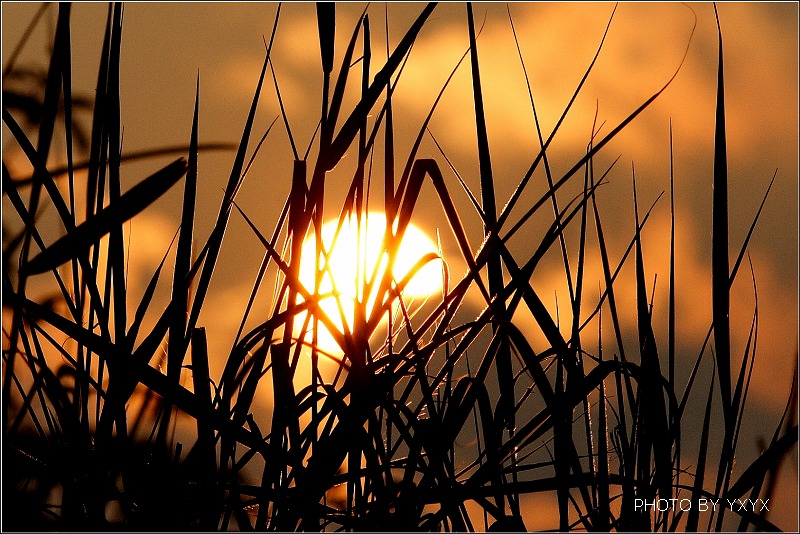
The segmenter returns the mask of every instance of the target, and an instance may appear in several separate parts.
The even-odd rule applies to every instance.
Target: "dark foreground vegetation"
[[[322,85],[320,123],[310,153],[294,155],[294,169],[290,193],[273,228],[259,228],[236,204],[237,194],[262,144],[253,127],[259,97],[273,86],[270,58],[274,35],[281,28],[278,8],[250,112],[233,153],[229,180],[220,206],[198,205],[198,155],[216,146],[202,144],[196,99],[183,155],[123,193],[121,183],[120,59],[123,5],[110,5],[95,98],[73,96],[70,4],[58,8],[50,70],[40,78],[44,100],[31,101],[5,88],[20,66],[4,64],[3,125],[29,161],[30,176],[14,176],[3,155],[3,530],[21,530],[525,530],[526,504],[529,496],[552,495],[553,528],[561,530],[775,530],[765,509],[719,507],[716,512],[644,509],[635,503],[657,499],[769,499],[778,470],[797,442],[796,382],[771,438],[749,466],[734,463],[741,439],[753,439],[741,425],[757,350],[758,310],[743,354],[732,349],[729,321],[731,284],[747,272],[747,246],[763,206],[728,206],[722,33],[720,37],[713,186],[713,321],[689,376],[676,374],[675,309],[674,234],[662,238],[671,241],[668,342],[656,344],[641,234],[651,212],[637,204],[626,253],[614,258],[607,249],[597,200],[610,169],[595,169],[595,156],[668,87],[672,79],[621,122],[588,139],[586,153],[564,174],[551,172],[547,151],[562,122],[549,133],[537,128],[539,149],[509,200],[497,199],[486,128],[476,25],[471,5],[465,7],[464,29],[471,43],[458,65],[471,71],[481,190],[474,193],[451,177],[448,158],[424,159],[416,153],[429,124],[421,124],[411,153],[396,153],[392,96],[414,43],[436,5],[419,5],[419,15],[381,65],[372,65],[372,46],[390,46],[370,33],[366,15],[352,28],[337,27],[334,4],[317,5]],[[409,279],[367,278],[352,321],[341,329],[317,305],[324,296],[297,281],[303,240],[322,228],[328,175],[347,152],[358,160],[339,219],[364,216],[370,195],[381,195],[386,217],[385,249],[390,266],[424,187],[435,195],[466,269],[445,271],[443,292],[412,312],[400,296]],[[231,219],[243,217],[264,250],[240,331],[219,376],[211,376],[207,340],[216,330],[200,321]],[[172,188],[182,188],[181,224],[139,302],[133,302],[126,284],[128,251],[123,228]],[[572,318],[567,328],[549,313],[530,281],[547,252],[562,256]],[[623,264],[635,264],[637,334],[633,338],[622,332],[614,289]],[[344,355],[334,379],[323,377],[314,330],[323,326],[332,332]],[[598,289],[584,274],[584,260],[592,247],[601,254],[604,278],[596,305],[587,310],[583,293]],[[728,217],[757,211],[744,243],[728,243]],[[519,309],[527,309],[547,343],[542,348],[513,320]],[[253,413],[254,401],[266,385],[274,405],[266,426]],[[199,211],[218,213],[211,235],[199,236],[193,227]],[[549,188],[539,199],[524,194],[535,172],[544,170]],[[460,313],[468,291],[479,293],[485,306],[476,317]],[[521,231],[531,238],[527,255],[512,254],[506,242]],[[176,441],[172,435],[178,418],[193,420],[191,440]],[[481,217],[485,233],[468,236],[461,221],[468,215]],[[277,292],[271,311],[251,306],[260,290]],[[60,236],[39,224],[44,209],[58,214]],[[591,346],[585,338],[603,328],[616,342]],[[360,100],[353,108],[344,106],[347,83],[360,87]],[[543,213],[552,218],[548,230],[534,235],[531,219]],[[170,303],[161,307],[153,297],[159,284],[171,287]],[[66,168],[48,166],[54,147],[65,149]],[[347,49],[334,49],[334,31],[352,32]],[[295,377],[302,358],[310,359],[313,379]],[[91,109],[91,125],[84,130],[75,117],[78,109]],[[473,205],[455,204],[454,187],[465,189]],[[563,121],[594,65],[592,61],[562,116]],[[565,184],[583,183],[581,194],[566,197]],[[318,261],[319,281],[326,269],[324,250]],[[700,411],[686,408],[697,397]],[[416,267],[438,258],[424,256]]]

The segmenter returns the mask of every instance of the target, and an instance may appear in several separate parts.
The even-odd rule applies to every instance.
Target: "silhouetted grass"
[[[69,4],[61,4],[37,132],[26,132],[6,105],[2,119],[34,171],[31,177],[14,177],[3,160],[3,192],[14,211],[3,216],[21,230],[4,238],[3,305],[9,319],[3,334],[4,528],[15,530],[159,529],[174,530],[526,530],[525,496],[554,495],[558,530],[724,530],[724,513],[639,510],[636,499],[761,497],[772,493],[775,474],[797,440],[796,381],[771,441],[749,467],[734,464],[758,337],[757,289],[752,326],[738,375],[733,377],[729,319],[731,287],[766,199],[760,205],[732,271],[729,267],[727,171],[722,35],[720,28],[713,199],[713,324],[682,392],[676,371],[675,264],[673,173],[670,167],[669,339],[665,364],[654,334],[642,231],[656,202],[640,217],[634,175],[634,226],[623,256],[611,258],[597,200],[614,165],[595,176],[595,156],[666,90],[679,72],[602,137],[596,120],[584,154],[560,176],[549,166],[548,151],[600,54],[611,20],[594,57],[551,133],[543,135],[518,41],[517,51],[526,79],[540,147],[523,177],[500,176],[492,164],[473,8],[465,6],[469,45],[445,84],[469,55],[481,194],[473,195],[438,142],[434,141],[473,206],[458,206],[437,160],[416,157],[444,88],[433,102],[401,169],[395,146],[394,88],[436,4],[425,6],[392,51],[386,37],[387,63],[375,66],[369,19],[364,10],[343,52],[335,48],[336,6],[317,4],[322,84],[317,150],[298,155],[271,54],[282,8],[277,10],[256,89],[238,146],[202,142],[199,78],[184,157],[121,192],[120,63],[123,6],[110,5],[94,103],[88,158],[84,162],[74,144],[76,95],[72,95]],[[349,216],[360,221],[369,213],[373,157],[383,151],[386,271],[370,272],[364,265],[352,320],[339,305],[340,325],[319,306],[322,299],[341,299],[339,293],[320,294],[321,281],[331,270],[321,232],[328,188],[348,190],[338,218],[340,230]],[[220,376],[212,376],[207,342],[217,326],[200,322],[232,217],[241,216],[265,250],[241,324]],[[290,194],[269,239],[235,199],[273,125],[250,151],[255,118],[268,65],[294,155]],[[443,258],[429,253],[400,281],[390,271],[426,183],[430,183],[460,257],[443,262],[443,291],[420,306],[401,298],[408,281],[426,264]],[[181,181],[183,194],[171,273],[167,250],[137,304],[126,287],[128,251],[122,228]],[[213,229],[205,241],[195,233],[196,214],[213,208],[197,204],[200,151],[235,147],[231,170]],[[558,240],[572,315],[567,337],[534,288],[532,277]],[[637,346],[626,346],[614,287],[632,251],[635,271]],[[584,309],[587,255],[596,245],[604,272],[596,308]],[[324,326],[343,353],[334,378],[323,375],[318,332]],[[317,242],[316,283],[308,288],[298,279],[303,241],[312,238]],[[66,169],[47,166],[59,114],[64,114]],[[48,243],[40,232],[38,213],[52,204],[64,234]],[[331,184],[329,173],[349,151],[358,158],[350,184]],[[541,351],[513,319],[519,310],[529,311],[547,343]],[[776,529],[765,513],[737,509],[739,528]],[[693,391],[706,349],[713,350],[712,383],[703,391]],[[540,165],[547,176],[547,192],[534,201],[522,195]],[[74,172],[86,168],[85,219],[79,220]],[[266,419],[254,416],[256,399],[265,386],[272,392],[273,409]],[[256,297],[272,288],[276,294],[266,315],[250,318]],[[175,442],[178,412],[194,420],[191,441]],[[499,179],[517,182],[513,194],[498,212],[495,186]],[[576,270],[568,258],[566,228],[578,224]],[[544,233],[534,235],[532,216],[552,207],[552,221]],[[483,307],[473,319],[463,319],[468,291],[480,295]],[[524,230],[528,255],[512,255],[507,241]],[[30,289],[50,277],[59,291],[43,299]],[[161,309],[153,298],[159,283],[171,283],[170,301]],[[702,417],[690,417],[685,406],[695,395],[706,401]],[[575,198],[564,198],[564,186],[582,172],[583,186]],[[359,101],[348,109],[344,95],[348,82],[360,85]],[[482,234],[469,236],[462,220],[478,214]],[[596,319],[599,336],[596,351],[582,333]],[[155,157],[175,148],[129,154],[127,159]],[[311,378],[298,376],[299,361],[311,361]],[[615,344],[602,345],[610,316]],[[183,369],[191,370],[191,390],[180,383]],[[67,199],[55,181],[67,175]],[[705,475],[713,466],[718,474],[712,486]],[[16,71],[12,61],[3,70],[4,80]],[[158,318],[148,329],[143,318],[150,312]],[[273,286],[266,280],[272,264],[276,273]],[[722,404],[722,425],[712,407]],[[717,460],[712,442],[722,443]],[[686,443],[697,432],[699,444]]]

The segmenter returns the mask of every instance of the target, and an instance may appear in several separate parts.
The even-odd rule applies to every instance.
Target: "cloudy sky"
[[[634,229],[631,169],[635,166],[640,206],[644,209],[666,190],[643,234],[649,285],[657,274],[653,314],[657,324],[666,325],[669,230],[669,123],[673,121],[677,262],[677,315],[681,353],[689,361],[697,353],[711,319],[710,259],[713,140],[717,66],[717,31],[712,4],[619,4],[600,58],[548,152],[555,175],[565,172],[584,154],[596,115],[602,137],[667,82],[687,55],[672,85],[595,159],[600,173],[619,158],[599,196],[612,262],[618,261]],[[759,304],[759,355],[751,395],[759,413],[775,414],[783,409],[797,348],[798,262],[798,8],[796,3],[727,3],[718,5],[724,45],[729,180],[730,252],[733,262],[773,173],[778,175],[749,249],[757,284]],[[189,142],[196,78],[200,76],[200,142],[238,142],[253,96],[277,6],[273,4],[135,3],[125,5],[122,53],[122,114],[125,152]],[[602,3],[540,4],[511,3],[510,8],[545,137],[552,131],[595,52],[615,5]],[[484,26],[478,41],[490,144],[499,205],[503,206],[533,160],[538,147],[533,115],[505,4],[475,4],[476,21]],[[467,46],[466,12],[462,4],[439,4],[417,41],[397,87],[394,104],[398,162],[405,158],[427,112]],[[282,7],[272,58],[294,138],[301,153],[308,146],[320,115],[322,81],[314,5],[289,3]],[[222,355],[228,349],[262,255],[256,241],[238,216],[234,216],[203,320],[219,330],[211,350]],[[266,235],[271,233],[289,189],[292,155],[285,128],[277,122],[236,200]],[[429,128],[468,185],[479,191],[473,103],[467,62],[456,73],[434,115]],[[141,291],[178,227],[178,187],[131,227],[131,285]],[[92,96],[107,10],[105,3],[77,3],[72,12],[75,91]],[[233,160],[232,151],[201,154],[198,235],[204,239],[212,227]],[[422,4],[370,4],[374,74],[386,58],[386,18],[391,49],[423,8]],[[743,352],[754,306],[752,279],[745,263],[732,293],[733,350]],[[561,324],[569,324],[563,269],[556,260],[540,269],[534,283],[554,316],[559,295]],[[438,159],[476,247],[480,241],[481,226],[435,144],[426,135],[418,156]],[[35,4],[3,3],[3,64],[37,9]],[[17,63],[47,66],[47,36],[55,25],[55,9],[48,11]],[[446,256],[455,246],[447,242],[444,219],[432,193],[424,196],[414,218],[431,236],[440,227]],[[348,3],[337,6],[337,62],[365,5]],[[254,144],[280,112],[272,82],[266,84],[254,126]],[[123,185],[129,187],[164,164],[151,161],[123,167]],[[347,157],[329,178],[331,217],[342,194],[333,183],[349,184]],[[544,218],[511,243],[512,250],[526,258],[537,230],[550,222]],[[521,204],[537,199],[544,190],[545,174],[538,170]],[[589,252],[586,280],[601,280],[599,253]],[[633,276],[620,282],[618,298],[633,301]],[[348,93],[351,106],[358,94],[355,85]],[[3,129],[4,161],[9,133]],[[564,191],[564,203],[579,189]],[[380,176],[373,176],[374,186],[382,190]]]

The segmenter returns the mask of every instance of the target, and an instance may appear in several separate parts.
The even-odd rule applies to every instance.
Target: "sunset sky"
[[[598,194],[610,256],[615,265],[632,236],[634,221],[631,167],[635,167],[640,212],[665,191],[642,235],[649,288],[657,275],[654,306],[658,342],[666,344],[669,244],[670,119],[673,125],[676,226],[677,325],[683,377],[696,356],[711,321],[711,200],[717,69],[717,28],[711,3],[623,3],[617,7],[601,56],[547,153],[555,176],[565,173],[585,152],[596,116],[604,136],[673,77],[689,47],[677,77],[664,93],[595,159],[597,175],[620,157]],[[770,436],[788,395],[798,341],[798,5],[794,3],[724,3],[718,5],[724,48],[729,181],[730,257],[734,261],[773,174],[778,174],[749,248],[758,290],[759,350],[751,392],[750,424],[767,418],[741,445],[752,450],[756,435]],[[121,62],[123,153],[188,143],[198,74],[200,98],[199,141],[239,143],[276,13],[277,4],[142,3],[125,4]],[[545,138],[550,134],[596,51],[615,5],[611,3],[510,3],[510,8]],[[504,3],[474,4],[482,80],[498,203],[502,208],[540,148],[528,93]],[[418,38],[398,84],[394,104],[397,167],[401,168],[423,121],[446,80],[469,44],[464,4],[439,4]],[[297,149],[304,154],[320,117],[322,76],[314,4],[284,3],[271,56]],[[218,333],[210,336],[212,356],[229,350],[262,255],[261,247],[239,215],[234,213],[202,322]],[[236,201],[266,236],[271,234],[289,190],[293,157],[283,121],[277,120]],[[477,194],[479,187],[472,88],[468,61],[460,66],[435,112],[429,128],[466,183]],[[181,188],[177,187],[132,224],[129,285],[139,295],[178,229]],[[107,10],[106,3],[75,3],[72,9],[74,91],[93,97]],[[200,153],[197,239],[205,240],[215,220],[235,153]],[[386,59],[386,17],[392,50],[424,5],[413,3],[370,4],[373,75]],[[755,304],[750,269],[745,259],[733,289],[731,307],[733,353],[742,356]],[[568,294],[559,254],[534,275],[534,283],[554,317],[557,297],[563,331],[569,328]],[[473,248],[479,246],[483,227],[431,137],[425,135],[418,157],[436,158],[463,217]],[[426,188],[413,221],[431,236],[440,229],[446,260],[457,251],[431,187]],[[3,65],[39,5],[2,2]],[[16,64],[47,68],[47,38],[55,26],[56,9],[50,9]],[[258,108],[250,150],[281,111],[269,73]],[[336,63],[341,57],[365,3],[337,4]],[[796,528],[797,462],[773,519],[785,528]],[[330,216],[336,216],[353,168],[346,158],[328,179]],[[511,250],[525,259],[550,221],[551,210],[510,242]],[[174,158],[123,165],[123,186],[130,187]],[[539,169],[511,218],[514,222],[546,189],[544,172]],[[597,247],[592,244],[587,260],[586,283],[594,289],[603,277]],[[635,289],[632,268],[623,271],[617,298],[633,307]],[[382,202],[382,160],[376,158],[372,184],[376,206]],[[558,198],[565,205],[582,187],[582,174]],[[356,83],[347,89],[351,109],[359,94]],[[634,313],[623,314],[623,326],[634,329]],[[587,311],[596,305],[596,291],[586,298]],[[8,162],[18,177],[31,171]],[[464,267],[454,259],[450,269],[459,276]],[[3,128],[4,162],[10,136]],[[88,130],[92,115],[78,117]]]

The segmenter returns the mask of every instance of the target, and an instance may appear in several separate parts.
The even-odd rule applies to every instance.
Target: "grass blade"
[[[154,295],[161,272],[173,243],[174,243],[174,238],[164,255],[156,270],[154,272],[147,286],[135,313],[134,318],[126,336],[125,344],[132,349],[135,345],[135,341],[145,316],[145,315]]]
[[[782,436],[771,444],[742,474],[734,485],[725,493],[725,497],[729,499],[735,499],[740,498],[747,492],[757,484],[762,482],[767,473],[782,460],[782,459],[798,441],[798,427],[796,424]]]
[[[674,193],[674,181],[673,140],[672,121],[670,118],[670,231],[669,281],[668,312],[668,373],[670,389],[675,392],[675,383],[674,379],[675,365],[675,216]],[[678,461],[680,457],[678,454]]]
[[[160,156],[173,155],[184,155],[192,148],[188,145],[175,145],[157,148],[132,151],[121,154],[120,159],[120,163],[126,163],[156,158]],[[237,149],[237,144],[218,142],[213,142],[209,143],[199,143],[197,147],[198,152],[202,152],[225,151]],[[68,174],[70,170],[70,166],[61,166],[50,169],[49,172],[54,180],[60,179]],[[86,160],[73,163],[71,167],[72,171],[86,170],[93,166],[94,161],[90,158]],[[30,186],[33,182],[33,177],[29,176],[25,178],[18,178],[14,179],[14,184],[19,187]]]
[[[496,223],[496,210],[494,186],[484,107],[472,4],[468,1],[467,10],[473,95],[475,115],[480,175],[482,209],[484,216],[484,231],[487,235]],[[500,393],[498,404],[499,423],[509,429],[514,429],[514,399],[513,372],[511,368],[511,353],[507,343],[501,343],[496,356],[496,362]],[[500,252],[496,251],[487,258],[487,267],[489,294],[493,299],[502,291],[503,281]],[[494,299],[493,329],[496,333],[499,324],[505,320],[505,302],[501,299]]]
[[[338,162],[350,146],[361,125],[363,118],[373,106],[386,86],[390,84],[392,75],[398,67],[435,7],[437,3],[429,3],[414,22],[387,61],[383,68],[375,75],[365,98],[361,99],[332,142],[330,147],[329,162]],[[318,172],[315,168],[314,175],[316,176]]]
[[[507,5],[507,12],[518,55],[525,79],[537,134],[539,145],[542,151],[542,155],[548,187],[552,190],[554,186],[552,173],[545,148],[545,142],[542,133],[540,123],[526,66],[524,61],[511,14],[510,7]],[[570,297],[574,302],[573,287],[569,266],[569,260],[564,237],[562,233],[559,238],[567,283],[570,293]],[[554,192],[551,197],[554,217],[558,217],[559,212],[557,196]],[[611,15],[610,20],[613,18],[616,7]]]
[[[638,480],[650,480],[650,450],[652,446],[655,469],[653,476],[654,489],[658,490],[659,498],[668,499],[672,498],[672,464],[670,454],[671,444],[661,383],[662,377],[655,339],[652,328],[651,315],[648,306],[638,209],[638,202],[636,196],[636,182],[634,176],[633,185],[636,225],[636,246],[635,251],[636,265],[637,317],[642,375],[639,384],[641,403],[639,407],[640,418],[637,425],[639,454],[638,473]],[[647,488],[640,493],[644,499],[653,498],[654,494]]]
[[[335,4],[328,2],[317,2],[316,8],[321,55],[323,72],[328,75],[332,73],[334,60],[335,26]]]
[[[47,183],[46,163],[50,150],[59,105],[60,89],[62,77],[62,50],[69,45],[65,41],[69,36],[69,15],[70,5],[60,5],[53,52],[51,56],[37,141],[36,159],[44,163],[40,166],[33,165],[39,176],[34,183],[29,202],[29,220],[25,221],[25,231],[20,254],[21,273],[17,282],[17,292],[24,296],[27,282],[27,265],[32,231],[39,206],[42,182]],[[19,330],[22,326],[18,310],[16,310],[9,338],[10,356],[3,369],[2,404],[7,407],[10,402],[10,391],[14,369]],[[3,429],[8,428],[8,412],[3,410]],[[10,115],[3,106],[4,122],[9,123]],[[34,161],[29,154],[29,160]],[[22,135],[27,143],[27,138]]]
[[[712,368],[712,378],[706,405],[702,427],[697,463],[695,468],[694,483],[692,494],[692,499],[695,503],[702,495],[708,449],[712,402],[714,389],[714,382],[716,370]],[[699,507],[694,507],[689,512],[686,527],[686,532],[692,532],[697,531],[699,518]]]
[[[186,161],[181,158],[145,179],[97,214],[71,231],[48,247],[29,262],[29,273],[34,274],[43,273],[56,267],[75,257],[79,250],[82,254],[103,237],[145,209],[161,196],[185,174],[187,167]]]
[[[106,97],[105,128],[108,133],[108,181],[109,203],[116,204],[121,198],[120,156],[122,144],[121,124],[120,77],[123,7],[121,3],[114,4],[108,74],[108,87]],[[125,248],[123,226],[123,221],[112,221],[109,227],[109,237],[106,279],[111,281],[113,300],[115,340],[120,341],[124,339],[127,326],[127,298]]]
[[[13,70],[20,52],[21,53],[33,32],[34,29],[43,15],[52,4],[48,3],[42,3],[23,33],[21,38],[9,56],[3,69],[2,77],[4,81]]]
[[[770,192],[772,186],[777,175],[777,170],[776,170],[768,186],[763,199],[751,224],[736,261],[731,272],[729,284],[732,286],[734,280],[744,256],[751,237]]]
[[[170,329],[167,362],[167,375],[177,382],[187,346],[187,327],[189,300],[189,272],[191,267],[193,235],[198,173],[198,133],[199,111],[199,73],[196,84],[196,94],[190,142],[188,165],[184,188],[180,230],[176,252],[171,299],[174,304],[174,313]]]
[[[268,47],[253,99],[234,162],[215,226],[207,244],[207,251],[194,298],[186,331],[193,331],[197,323],[210,283],[214,271],[224,235],[229,219],[233,201],[242,179],[242,171],[259,98],[279,21],[280,9],[280,4],[276,13]]]
[[[728,188],[725,119],[722,35],[715,5],[718,29],[718,68],[713,187],[712,266],[712,295],[713,303],[712,312],[713,316],[716,359],[726,428],[727,433],[732,426],[731,396],[729,302],[729,279],[730,275],[728,259]]]

